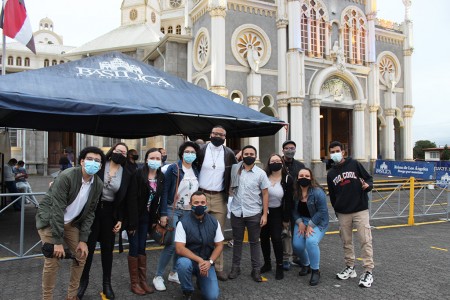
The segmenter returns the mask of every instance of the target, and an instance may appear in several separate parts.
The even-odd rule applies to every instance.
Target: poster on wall
[[[375,167],[375,174],[397,177],[406,177],[404,178],[412,177],[424,179],[429,180],[434,178],[435,168],[435,164],[428,162],[413,162],[393,161],[377,160]]]
[[[435,169],[434,167],[435,173],[436,183],[439,187],[443,188],[447,188],[449,186],[450,182],[450,162],[448,161],[439,161],[435,163]]]

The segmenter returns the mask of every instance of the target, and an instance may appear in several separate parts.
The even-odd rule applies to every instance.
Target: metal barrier
[[[412,177],[405,182],[399,183],[389,183],[375,184],[371,192],[369,192],[369,214],[371,219],[383,219],[408,217],[408,225],[414,225],[414,217],[437,215],[442,215],[449,221],[450,201],[450,191],[448,188],[449,184],[443,186],[435,183],[437,181],[417,181]],[[329,206],[330,214],[330,222],[335,222],[337,219],[331,206]]]

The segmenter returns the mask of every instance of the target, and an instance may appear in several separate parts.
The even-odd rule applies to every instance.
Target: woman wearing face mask
[[[114,299],[115,296],[111,286],[111,275],[115,234],[120,232],[122,224],[127,192],[131,177],[130,173],[124,166],[126,162],[128,148],[126,144],[122,143],[117,143],[105,154],[106,162],[104,167],[98,173],[104,184],[101,196],[98,203],[94,221],[91,227],[91,232],[88,241],[88,246],[89,252],[80,282],[78,293],[78,298],[82,298],[87,288],[89,281],[89,275],[96,243],[100,241],[101,251],[101,257],[103,273],[103,293],[107,299]]]
[[[196,159],[199,150],[199,146],[193,142],[187,141],[180,146],[178,155],[180,159],[178,162],[170,165],[165,173],[165,180],[163,194],[161,199],[160,222],[163,227],[169,222],[175,228],[178,221],[184,216],[189,214],[191,210],[191,206],[189,204],[191,195],[198,190],[198,177],[199,173],[195,164],[193,164]],[[171,258],[173,258],[173,265],[168,277],[168,281],[180,284],[176,270],[176,263],[175,246],[172,240],[172,244],[165,246],[160,256],[156,275],[152,282],[157,291],[165,291],[166,287],[164,283],[163,274]]]
[[[293,180],[285,167],[282,156],[273,153],[269,158],[265,170],[270,182],[268,190],[269,196],[269,212],[267,221],[267,225],[261,228],[260,238],[262,251],[264,258],[264,264],[260,272],[264,273],[272,270],[270,254],[270,241],[272,241],[276,262],[276,273],[275,278],[279,280],[284,278],[283,261],[283,248],[281,235],[283,227],[288,227],[292,209],[293,184]]]
[[[319,267],[320,261],[320,251],[319,244],[328,229],[329,217],[325,193],[315,180],[311,170],[307,168],[304,168],[299,171],[294,200],[293,219],[295,223],[293,238],[293,247],[294,251],[301,261],[301,269],[299,273],[300,276],[305,276],[311,272],[310,286],[314,286],[319,283],[320,275]]]
[[[161,160],[162,156],[157,148],[150,148],[145,155],[145,165],[137,170],[132,178],[128,194],[127,209],[127,215],[124,226],[125,226],[128,234],[129,248],[128,264],[131,284],[131,291],[136,294],[140,295],[149,294],[154,292],[154,287],[147,285],[147,260],[145,250],[147,234],[152,224],[157,222],[157,217],[160,205],[160,199],[164,185],[164,175],[161,171]]]

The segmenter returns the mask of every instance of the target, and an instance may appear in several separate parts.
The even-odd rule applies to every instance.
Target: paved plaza
[[[330,223],[329,233],[324,238],[321,244],[321,283],[314,288],[308,285],[309,277],[298,277],[298,266],[293,266],[291,270],[285,273],[285,280],[276,281],[273,272],[266,274],[268,282],[256,283],[250,277],[250,268],[249,245],[245,245],[243,250],[242,273],[238,279],[220,282],[221,299],[361,299],[450,299],[450,280],[448,274],[450,270],[450,223],[439,219],[439,216],[416,219],[417,226],[394,226],[408,222],[406,218],[382,220],[373,220],[374,260],[375,260],[374,283],[369,290],[358,287],[358,278],[340,281],[335,278],[335,273],[344,267],[342,249],[336,223]],[[9,261],[0,261],[0,280],[2,284],[0,291],[0,299],[40,299],[43,257]],[[166,281],[167,291],[145,296],[136,296],[129,291],[129,280],[126,253],[114,253],[112,285],[118,299],[181,299],[181,292],[178,285]],[[0,242],[18,252],[18,228],[20,214],[10,209],[0,215]],[[83,299],[100,299],[101,283],[102,278],[100,257],[97,253],[94,258],[89,287]],[[39,240],[34,227],[35,206],[28,204],[25,210],[25,245],[26,250]],[[68,283],[69,261],[62,261],[54,299],[64,299]],[[161,249],[153,244],[149,244],[148,258],[149,268],[148,273],[150,281],[154,274]],[[30,179],[34,191],[43,191],[50,178],[36,176]],[[230,268],[232,248],[224,247],[226,269]],[[0,249],[0,259],[10,256],[4,249]],[[360,259],[356,268],[359,275],[362,271]],[[39,253],[38,246],[32,253]],[[196,299],[201,299],[196,292]],[[230,237],[229,231],[226,237]]]

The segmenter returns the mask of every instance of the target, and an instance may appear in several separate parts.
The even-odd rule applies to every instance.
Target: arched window
[[[52,66],[58,65],[57,64],[57,60],[52,60]]]
[[[173,28],[174,27],[170,26],[168,28],[168,34],[172,34],[173,32]]]
[[[348,62],[352,64],[364,64],[366,59],[366,48],[367,22],[364,13],[357,8],[352,7],[346,10],[342,19],[344,31],[344,48],[345,56]]]
[[[243,100],[243,96],[241,92],[237,90],[233,91],[230,95],[230,99],[234,102],[240,104],[242,104]]]
[[[17,66],[21,66],[22,64],[22,58],[21,57],[17,57],[16,60],[16,64]]]
[[[176,28],[176,34],[181,35],[181,25],[177,25]]]
[[[62,64],[65,62],[62,60],[61,59],[59,63]]]
[[[8,65],[13,65],[14,64],[14,60],[12,56],[9,56],[8,59]]]
[[[301,44],[303,49],[305,50],[309,57],[314,57],[321,58],[326,56],[326,39],[328,39],[327,25],[328,19],[328,14],[325,5],[319,0],[303,0],[301,8],[300,29],[301,27]]]
[[[24,60],[24,65],[25,67],[29,67],[30,65],[30,58],[26,57]]]
[[[44,67],[48,67],[49,65],[49,61],[50,60],[46,59],[44,61]]]
[[[163,27],[160,28],[161,33],[165,34],[165,28]]]

